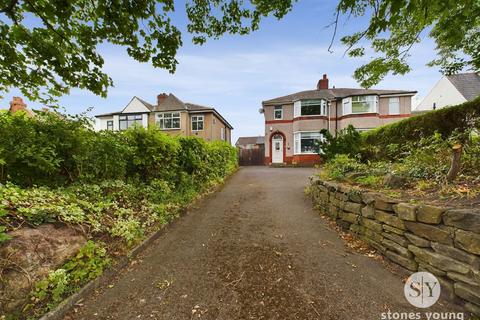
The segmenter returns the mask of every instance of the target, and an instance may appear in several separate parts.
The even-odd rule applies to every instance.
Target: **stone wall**
[[[463,305],[466,310],[478,316],[480,312],[480,208],[470,209],[447,207],[421,203],[389,197],[383,194],[363,190],[348,185],[322,181],[312,177],[311,186],[311,195],[315,205],[321,213],[336,220],[337,224],[355,234],[368,243],[391,261],[411,271],[427,271],[435,275],[441,283],[442,295],[451,301]]]

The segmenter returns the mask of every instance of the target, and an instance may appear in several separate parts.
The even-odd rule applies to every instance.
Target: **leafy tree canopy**
[[[179,26],[173,23],[172,15],[178,6],[174,0],[0,0],[0,91],[5,92],[14,87],[19,88],[27,98],[49,104],[54,103],[57,97],[67,93],[69,88],[76,87],[89,90],[97,95],[106,96],[108,87],[112,85],[112,79],[102,71],[104,60],[97,50],[99,44],[107,42],[125,47],[130,57],[141,62],[149,62],[154,66],[174,72],[177,64],[176,53],[182,42]],[[480,70],[480,0],[340,0],[335,17],[334,41],[340,16],[354,17],[370,15],[369,25],[363,30],[341,38],[351,57],[365,56],[365,42],[369,42],[378,55],[365,65],[355,71],[354,76],[365,88],[379,83],[387,73],[404,74],[409,71],[408,52],[413,45],[421,41],[424,31],[428,33],[437,43],[437,57],[429,64],[440,66],[445,73],[454,73],[466,68]],[[257,29],[262,18],[272,15],[279,19],[285,16],[297,0],[186,0],[186,11],[189,21],[186,30],[192,34],[194,43],[203,44],[209,37],[218,38],[225,34],[247,34]]]

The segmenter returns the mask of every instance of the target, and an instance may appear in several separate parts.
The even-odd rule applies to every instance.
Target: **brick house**
[[[320,161],[315,141],[322,138],[319,130],[327,129],[334,135],[340,130],[351,124],[360,131],[369,130],[411,116],[411,98],[417,91],[364,89],[356,88],[330,88],[327,75],[323,75],[315,90],[303,91],[272,99],[263,101],[261,110],[265,118],[265,164],[279,163],[290,164],[314,164]]]
[[[146,128],[151,125],[156,125],[164,132],[171,135],[196,136],[204,139],[208,141],[222,140],[231,143],[231,131],[233,128],[224,117],[221,116],[214,108],[190,103],[185,103],[172,94],[166,94],[164,93],[157,96],[157,103],[153,105],[137,97],[133,97],[132,99],[122,111],[98,115],[96,116],[96,130],[125,130],[134,125],[138,125]]]
[[[7,111],[11,113],[11,114],[19,112],[24,112],[26,115],[31,117],[35,115],[33,111],[27,108],[27,106],[21,97],[13,97],[11,102],[9,103],[10,107]]]

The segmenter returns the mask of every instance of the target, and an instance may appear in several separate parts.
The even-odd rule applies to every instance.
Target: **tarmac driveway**
[[[239,170],[220,191],[208,197],[170,228],[135,261],[107,286],[86,300],[66,319],[222,319],[381,319],[382,312],[421,311],[409,305],[404,296],[401,276],[377,260],[348,250],[344,242],[317,213],[303,191],[315,169],[297,168],[246,167]],[[451,311],[453,307],[439,302],[434,310]]]

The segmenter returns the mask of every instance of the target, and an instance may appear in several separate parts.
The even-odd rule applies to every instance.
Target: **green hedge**
[[[208,182],[223,178],[236,167],[237,159],[235,148],[224,142],[208,143],[201,139],[193,137],[172,137],[153,127],[148,129],[136,128],[121,132],[95,132],[88,126],[89,119],[69,117],[52,112],[40,113],[35,117],[29,117],[21,113],[11,114],[3,111],[0,115],[0,184],[9,181],[22,186],[42,185],[49,186],[57,186],[79,182],[99,182],[109,180],[135,181],[148,182],[159,179],[178,186],[183,183],[202,187]]]
[[[473,127],[480,128],[480,97],[475,100],[458,105],[428,112],[417,116],[414,116],[404,120],[380,127],[374,130],[362,133],[362,136],[367,145],[372,145],[381,149],[390,144],[401,144],[411,141],[417,141],[422,137],[427,137],[432,135],[436,132],[440,133],[444,138],[450,136],[452,132],[457,131],[461,132]]]

